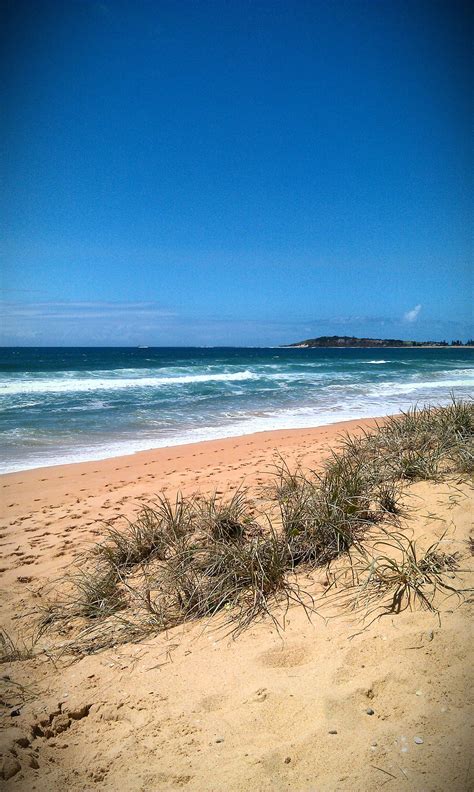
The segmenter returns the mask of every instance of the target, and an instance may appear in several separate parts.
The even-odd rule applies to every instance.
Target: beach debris
[[[256,702],[262,702],[266,700],[268,693],[266,688],[261,688],[256,691],[256,692],[253,697],[252,700]]]
[[[337,730],[334,729],[330,729],[328,733],[332,735],[336,735],[338,733]]]
[[[423,695],[423,691],[419,690],[418,689],[415,693],[416,696],[421,696]]]
[[[220,743],[224,742],[224,738],[222,737],[217,737],[215,741],[216,743]]]
[[[424,741],[422,737],[417,736],[417,737],[414,738],[414,743],[420,745],[424,743]]]
[[[373,715],[374,714],[374,710],[370,707],[366,709],[366,713],[369,715]]]
[[[284,763],[287,764],[291,763],[291,756],[290,758],[289,756],[284,759]]]

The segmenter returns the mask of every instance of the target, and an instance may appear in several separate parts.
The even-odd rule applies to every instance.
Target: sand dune
[[[22,790],[132,790],[218,792],[295,790],[299,792],[370,792],[381,789],[465,792],[472,787],[469,659],[471,636],[468,601],[460,605],[455,597],[439,602],[441,617],[419,610],[383,617],[361,632],[355,616],[337,604],[323,604],[325,572],[318,570],[300,581],[315,597],[318,612],[309,620],[301,606],[289,609],[282,632],[269,620],[254,624],[236,640],[226,637],[221,618],[176,628],[139,644],[125,645],[72,662],[64,658],[55,665],[44,656],[3,665],[2,756],[7,788]],[[26,631],[33,621],[31,613],[55,578],[63,574],[79,552],[101,535],[99,520],[119,520],[122,513],[132,517],[140,504],[159,492],[233,492],[244,481],[250,488],[268,479],[278,450],[292,466],[299,460],[305,467],[318,467],[341,430],[357,431],[360,422],[310,430],[267,433],[147,452],[117,459],[10,474],[2,477],[2,549],[1,600],[4,627],[14,636]],[[449,546],[462,554],[463,568],[471,563],[467,542],[472,514],[472,494],[467,484],[453,479],[441,484],[419,483],[409,489],[413,510],[403,528],[427,545],[448,529]]]

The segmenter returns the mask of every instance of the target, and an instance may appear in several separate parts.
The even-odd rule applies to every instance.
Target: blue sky
[[[150,0],[83,0],[28,2],[6,0],[1,28],[4,122],[2,126],[2,344],[158,344],[279,344],[321,334],[349,334],[420,339],[466,338],[474,334],[472,322],[472,72],[469,3],[387,0],[189,2]]]

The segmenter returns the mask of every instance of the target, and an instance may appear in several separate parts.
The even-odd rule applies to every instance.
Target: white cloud
[[[415,322],[417,319],[420,313],[422,307],[420,303],[412,309],[408,311],[404,314],[404,321],[411,323]]]

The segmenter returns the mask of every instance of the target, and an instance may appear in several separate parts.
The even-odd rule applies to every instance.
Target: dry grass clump
[[[102,561],[115,568],[126,569],[155,557],[163,560],[176,544],[194,528],[196,515],[194,502],[184,498],[179,492],[174,502],[162,495],[157,497],[156,501],[143,507],[134,523],[128,521],[125,529],[120,531],[109,525],[104,542],[97,545],[92,552]]]
[[[360,542],[371,525],[383,518],[393,518],[400,513],[401,488],[399,484],[392,482],[382,484],[356,452],[355,440],[345,441],[345,452],[334,454],[326,464],[322,474],[303,475],[300,471],[297,476],[281,464],[277,469],[277,485],[275,489],[275,497],[278,505],[283,533],[287,541],[293,566],[303,563],[319,565],[328,563],[350,548],[352,544]]]
[[[35,637],[27,643],[24,639],[14,639],[5,629],[0,628],[0,664],[26,660],[30,659],[34,656],[35,644],[38,637]]]
[[[453,396],[450,404],[442,408],[436,409],[436,423],[443,434],[460,439],[472,438],[474,435],[474,405],[472,400],[461,400],[457,399]]]
[[[251,529],[258,529],[254,519],[254,512],[248,497],[248,490],[238,489],[229,501],[221,499],[215,494],[198,502],[196,506],[196,519],[201,530],[216,541],[231,542],[242,541]]]
[[[414,407],[398,416],[387,417],[374,433],[367,433],[359,440],[353,441],[358,455],[378,476],[380,481],[399,480],[437,480],[444,475],[451,472],[471,473],[474,448],[474,404],[473,400],[459,401],[453,397],[450,404],[445,407]]]
[[[472,476],[474,473],[474,438],[467,438],[465,442],[457,444],[455,448],[451,449],[450,454],[450,458],[455,472]]]
[[[80,633],[66,645],[69,651],[75,651],[80,644],[86,651],[96,651],[113,642],[133,641],[151,632],[156,632],[194,619],[211,616],[224,609],[234,632],[238,632],[259,615],[270,613],[270,602],[277,599],[302,601],[296,584],[288,580],[289,556],[287,544],[272,528],[265,530],[257,523],[246,492],[240,491],[229,500],[219,500],[216,495],[202,500],[178,498],[174,504],[163,498],[139,514],[136,523],[127,523],[124,531],[108,530],[106,540],[91,550],[94,567],[75,571],[65,582],[67,590],[48,611],[45,620],[50,624],[76,620]],[[100,624],[90,624],[94,619]]]
[[[70,598],[71,611],[74,611],[74,615],[81,616],[91,619],[98,618],[109,615],[125,607],[124,595],[119,586],[120,577],[117,571],[112,567],[98,567],[91,571],[79,569],[69,577],[72,584],[73,592]]]
[[[351,558],[351,571],[356,585],[355,594],[351,592],[349,600],[352,608],[358,610],[362,609],[364,622],[368,617],[374,619],[383,614],[398,613],[408,608],[413,608],[418,605],[432,612],[438,612],[436,596],[439,592],[461,596],[463,592],[447,581],[454,579],[454,571],[459,571],[459,553],[445,553],[441,548],[444,536],[425,550],[419,550],[416,541],[399,532],[384,532],[384,537],[373,543],[370,548],[363,548],[356,556]]]
[[[298,597],[296,587],[287,579],[288,563],[288,552],[286,544],[274,531],[265,532],[256,532],[245,542],[216,539],[208,535],[169,559],[159,572],[158,590],[161,601],[165,600],[170,617],[175,622],[185,621],[206,616],[211,616],[225,608],[229,621],[234,622],[237,633],[258,615],[268,614],[270,601],[283,597],[287,600]]]
[[[75,636],[62,645],[66,652],[90,652],[119,643],[132,641],[191,620],[212,616],[222,611],[235,634],[259,616],[271,615],[273,603],[296,601],[304,605],[307,595],[299,590],[294,573],[297,567],[328,565],[344,553],[349,559],[350,578],[357,586],[354,603],[364,602],[367,614],[399,610],[416,602],[432,610],[437,591],[454,592],[447,580],[458,560],[441,552],[438,542],[421,555],[414,542],[399,531],[399,521],[404,511],[404,488],[417,479],[438,479],[446,473],[472,471],[474,428],[474,403],[453,401],[447,408],[417,408],[388,419],[373,432],[342,439],[340,449],[330,457],[320,472],[291,470],[282,458],[277,464],[273,487],[262,491],[268,505],[267,524],[259,523],[247,490],[241,489],[228,500],[217,496],[184,498],[180,493],[173,502],[162,495],[141,510],[134,522],[127,522],[122,531],[109,525],[103,542],[93,548],[81,569],[68,576],[65,593],[48,612],[45,623],[67,623],[62,632],[77,628]],[[382,529],[382,538],[374,540],[374,525]]]

